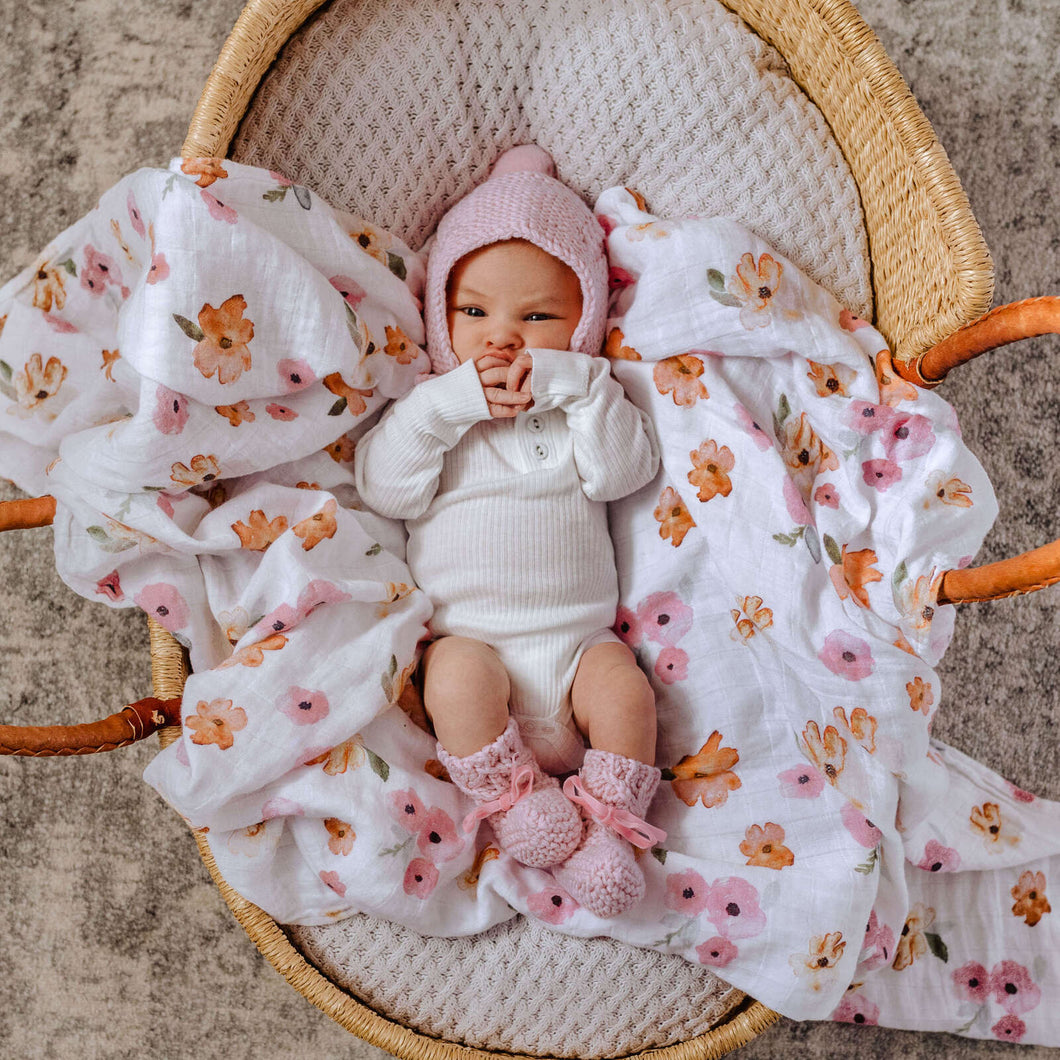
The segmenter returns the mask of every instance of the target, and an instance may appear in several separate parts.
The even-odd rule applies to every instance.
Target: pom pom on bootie
[[[570,777],[562,788],[567,797],[580,806],[587,822],[581,846],[553,872],[557,882],[580,904],[598,917],[611,918],[628,910],[644,897],[645,878],[635,859],[633,845],[645,849],[666,839],[666,833],[643,820],[660,780],[660,771],[655,767],[614,753],[589,749],[578,777]]]
[[[464,831],[471,831],[478,819],[487,818],[502,849],[522,864],[543,869],[563,861],[578,847],[582,837],[582,820],[577,808],[564,796],[556,779],[541,770],[531,750],[523,743],[515,719],[510,717],[504,732],[491,743],[471,755],[460,757],[452,755],[438,743],[439,758],[455,785],[479,804],[463,821]]]

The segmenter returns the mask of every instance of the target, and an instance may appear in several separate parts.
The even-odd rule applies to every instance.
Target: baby
[[[522,864],[553,868],[555,878],[578,902],[599,916],[615,916],[641,899],[645,884],[630,843],[645,848],[665,837],[643,820],[661,777],[654,764],[656,727],[654,693],[630,651],[613,632],[619,587],[605,504],[649,483],[660,459],[650,420],[628,400],[600,353],[608,310],[608,271],[601,228],[580,197],[556,179],[548,153],[528,145],[502,155],[488,180],[459,202],[440,222],[428,262],[425,301],[427,347],[434,374],[393,405],[357,445],[355,467],[359,495],[376,512],[406,521],[410,572],[434,605],[431,642],[422,659],[423,704],[437,735],[439,757],[455,784],[479,804],[464,825],[488,816],[500,846]],[[561,787],[554,775],[581,769]]]

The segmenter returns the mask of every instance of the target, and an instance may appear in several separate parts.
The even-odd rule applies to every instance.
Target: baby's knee
[[[643,713],[654,713],[655,697],[648,678],[637,662],[632,652],[626,645],[614,642],[605,642],[592,647],[584,655],[576,676],[575,691],[580,691],[584,699],[615,708]]]
[[[425,699],[433,700],[458,698],[489,699],[498,698],[506,703],[510,692],[508,675],[495,650],[483,642],[470,638],[449,635],[434,641],[426,650],[423,661],[423,683]]]

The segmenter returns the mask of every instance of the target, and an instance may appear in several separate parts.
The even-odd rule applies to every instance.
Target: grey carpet
[[[0,1057],[370,1058],[387,1055],[348,1035],[295,993],[256,952],[211,885],[184,826],[139,779],[151,747],[77,760],[0,760]],[[39,0],[32,4],[0,0],[0,281],[7,279],[56,233],[88,211],[101,191],[138,165],[162,163],[177,151],[200,88],[241,0]],[[1060,6],[1049,0],[861,0],[859,7],[905,75],[955,164],[995,257],[998,303],[1060,290]],[[48,530],[0,539],[0,719],[13,722],[81,721],[149,692],[146,636],[141,618],[75,598],[53,575]],[[1060,799],[1059,682],[1053,653],[1060,638],[1060,588],[961,612],[957,637],[944,662],[944,701],[935,730],[940,736],[1041,795]],[[1054,471],[1060,338],[1027,343],[967,369],[943,390],[961,414],[967,439],[993,477],[1004,511],[980,558],[994,560],[1060,534],[1060,475]],[[1013,1046],[935,1035],[784,1021],[740,1052],[747,1060],[780,1057],[976,1058],[1012,1055]],[[1060,1050],[1022,1048],[1023,1058],[1056,1056]]]

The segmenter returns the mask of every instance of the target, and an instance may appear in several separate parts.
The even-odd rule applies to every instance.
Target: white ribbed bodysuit
[[[415,581],[435,605],[430,627],[435,636],[462,635],[486,642],[498,652],[511,681],[510,710],[544,770],[559,773],[579,767],[585,747],[571,715],[570,690],[582,651],[596,642],[619,639],[611,632],[618,601],[618,581],[605,504],[647,485],[656,474],[660,457],[650,419],[628,400],[604,358],[566,351],[534,350],[531,380],[532,408],[510,419],[492,419],[473,361],[422,383],[393,404],[356,446],[356,484],[363,501],[381,514],[407,521],[407,561]]]

